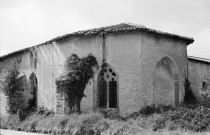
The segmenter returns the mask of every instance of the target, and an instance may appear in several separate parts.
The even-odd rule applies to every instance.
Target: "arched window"
[[[106,66],[105,64],[99,73],[98,76],[98,107],[101,108],[118,108],[118,79],[119,79],[117,74],[115,70],[110,65],[106,64]]]

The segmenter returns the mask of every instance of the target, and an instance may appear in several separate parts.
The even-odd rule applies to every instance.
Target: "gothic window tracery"
[[[98,83],[98,107],[101,108],[117,108],[118,106],[118,77],[115,70],[112,67],[108,66],[106,67],[105,67],[99,72]]]

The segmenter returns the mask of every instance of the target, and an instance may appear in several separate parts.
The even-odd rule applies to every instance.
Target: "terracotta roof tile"
[[[86,30],[76,32],[72,33],[57,37],[49,41],[58,41],[66,38],[70,38],[78,36],[85,36],[92,35],[96,35],[102,32],[107,33],[127,32],[130,31],[142,31],[154,33],[163,35],[183,40],[187,42],[187,44],[190,44],[194,42],[194,39],[183,36],[178,35],[165,32],[160,31],[153,29],[148,28],[142,25],[133,24],[129,23],[122,23],[120,24],[114,25],[103,27],[97,28]]]

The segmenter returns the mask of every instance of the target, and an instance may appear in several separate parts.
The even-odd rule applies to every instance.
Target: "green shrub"
[[[8,100],[9,102],[7,103],[9,107],[8,110],[9,113],[16,113],[17,110],[14,110],[13,105],[12,107],[13,99],[14,95],[17,90],[19,90],[19,86],[17,80],[19,72],[19,65],[21,61],[21,59],[17,58],[14,63],[8,70],[8,72],[3,83],[3,92],[6,93],[4,94],[8,96]]]
[[[149,116],[153,114],[158,114],[166,112],[170,110],[175,110],[175,107],[172,105],[149,105],[151,106],[146,106],[142,108],[137,112],[135,112],[129,115],[128,118],[135,118],[139,116]]]
[[[6,119],[1,117],[1,128],[6,128],[18,130],[18,129],[33,132],[52,133],[81,134],[101,134],[99,133],[108,134],[147,134],[149,133],[156,134],[164,132],[172,134],[176,134],[179,130],[179,133],[187,131],[196,132],[210,132],[210,108],[202,107],[202,106],[195,108],[185,108],[187,107],[174,108],[171,106],[162,106],[146,107],[140,110],[139,116],[135,115],[123,118],[122,116],[109,118],[111,117],[105,118],[103,114],[99,113],[95,113],[75,114],[65,115],[57,114],[45,115],[49,113],[37,113],[38,111],[34,112],[23,121],[18,121],[16,115],[12,115]],[[148,110],[153,110],[150,112],[148,114]],[[46,109],[44,112],[48,112]],[[146,109],[146,111],[141,111]]]
[[[75,112],[79,112],[80,114],[80,103],[82,99],[85,95],[84,96],[84,92],[87,82],[88,84],[89,79],[93,77],[94,71],[93,67],[94,68],[98,68],[98,63],[96,57],[95,57],[91,54],[90,54],[86,57],[79,58],[76,54],[72,54],[71,56],[67,58],[65,68],[65,75],[57,79],[56,82],[58,92],[62,92],[66,95],[67,99],[68,106],[70,111],[69,113]]]

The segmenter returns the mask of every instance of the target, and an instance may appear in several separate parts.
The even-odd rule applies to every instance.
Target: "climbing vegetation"
[[[96,57],[95,57],[91,54],[85,57],[79,58],[76,54],[72,54],[71,56],[67,58],[65,65],[65,74],[56,80],[57,90],[58,92],[62,92],[65,94],[67,101],[69,109],[69,113],[76,112],[80,112],[80,103],[82,99],[85,95],[84,96],[84,92],[86,85],[93,76],[94,72],[94,68],[98,68],[98,63]]]
[[[8,73],[6,75],[5,79],[2,84],[3,84],[3,92],[4,92],[7,97],[8,95],[8,103],[9,109],[8,107],[8,112],[11,113],[15,110],[12,109],[12,104],[14,95],[15,93],[19,88],[18,81],[17,82],[19,71],[19,65],[21,61],[21,59],[17,58],[12,66],[8,69]]]

